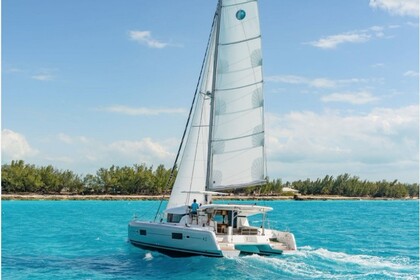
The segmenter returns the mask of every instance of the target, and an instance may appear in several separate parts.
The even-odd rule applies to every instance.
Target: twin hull
[[[257,254],[266,255],[281,254],[285,250],[296,250],[294,235],[288,232],[283,232],[272,230],[264,230],[267,232],[262,235],[238,235],[220,234],[216,235],[212,227],[197,227],[180,224],[145,222],[133,220],[128,224],[128,236],[129,242],[138,247],[146,249],[157,250],[172,256],[181,254],[184,255],[201,255],[214,257],[233,256],[237,256],[241,254]]]

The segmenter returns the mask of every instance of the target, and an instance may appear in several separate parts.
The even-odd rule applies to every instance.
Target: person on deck
[[[197,204],[196,200],[195,198],[191,206],[191,214],[197,214],[197,211],[199,207],[198,202]]]

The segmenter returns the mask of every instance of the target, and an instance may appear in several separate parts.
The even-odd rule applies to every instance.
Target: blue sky
[[[35,165],[52,165],[60,169],[69,169],[81,175],[94,172],[102,167],[131,165],[144,163],[155,166],[162,163],[169,168],[173,163],[199,73],[217,1],[167,0],[144,1],[140,0],[108,1],[2,0],[2,164],[18,158]],[[288,181],[347,173],[369,180],[399,180],[403,182],[419,182],[419,5],[417,0],[363,0],[345,1],[259,0],[263,45],[268,167],[268,176]]]

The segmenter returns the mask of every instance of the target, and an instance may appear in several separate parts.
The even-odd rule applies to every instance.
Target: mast
[[[212,85],[210,95],[210,114],[209,127],[208,144],[207,165],[206,180],[206,184],[205,188],[207,192],[211,187],[213,183],[212,180],[212,148],[211,150],[212,143],[211,139],[212,139],[213,126],[214,118],[213,119],[215,103],[214,102],[214,97],[216,81],[218,50],[220,26],[222,7],[222,0],[218,0],[218,6],[216,11],[217,21],[215,29],[216,34],[215,35],[215,39],[213,61],[213,69]],[[211,203],[211,195],[207,194],[205,197],[206,203]]]

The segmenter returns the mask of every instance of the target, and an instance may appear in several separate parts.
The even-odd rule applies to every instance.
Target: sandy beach
[[[63,194],[51,195],[29,194],[1,194],[1,200],[160,200],[163,195],[79,195]],[[292,196],[247,196],[231,195],[229,196],[214,196],[213,200],[300,200],[304,201],[311,200],[395,200],[395,198],[388,198],[384,197],[380,198],[364,197],[355,197],[333,196],[324,195],[322,196],[308,196],[300,195],[296,198]],[[418,199],[417,196],[413,198],[401,198],[406,200]],[[166,200],[169,200],[169,195],[166,195],[162,197]]]

